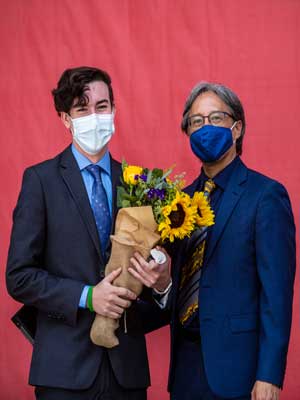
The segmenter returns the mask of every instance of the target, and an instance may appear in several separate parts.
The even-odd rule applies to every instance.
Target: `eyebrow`
[[[99,101],[96,103],[96,107],[98,105],[105,104],[109,104],[109,103],[108,99],[104,99]]]
[[[214,110],[212,111],[208,114],[207,115],[201,114],[199,113],[190,115],[190,117],[196,116],[200,116],[202,117],[210,115],[212,113],[219,112],[223,112],[228,113],[225,111],[218,110]]]
[[[72,106],[74,107],[72,108],[79,108],[86,107],[88,106],[88,102],[83,104],[82,104],[79,102],[78,102]],[[109,103],[108,99],[103,99],[99,101],[96,103],[96,107],[97,106],[105,104],[109,104]]]

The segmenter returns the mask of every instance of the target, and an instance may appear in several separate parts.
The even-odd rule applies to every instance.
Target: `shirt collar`
[[[236,165],[239,161],[239,157],[237,155],[234,160],[216,175],[213,179],[214,183],[223,190],[225,190],[231,175]],[[209,179],[202,168],[201,175],[201,179],[203,183],[203,185],[205,181]]]
[[[80,171],[84,170],[87,166],[92,164],[90,160],[77,150],[73,143],[71,149],[79,167]],[[111,174],[110,162],[110,158],[109,151],[107,150],[104,155],[95,165],[97,165],[103,170],[110,176]]]

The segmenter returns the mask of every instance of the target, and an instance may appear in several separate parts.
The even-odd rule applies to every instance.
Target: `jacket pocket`
[[[258,315],[256,314],[245,314],[247,315],[234,316],[230,317],[230,328],[232,333],[248,332],[257,330],[258,326]]]

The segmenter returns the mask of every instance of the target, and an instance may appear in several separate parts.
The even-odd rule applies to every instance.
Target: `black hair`
[[[52,93],[54,100],[55,108],[59,115],[63,112],[69,113],[76,98],[78,99],[78,105],[87,105],[88,101],[88,98],[85,93],[88,83],[95,81],[102,81],[108,86],[110,102],[112,108],[114,105],[114,98],[111,83],[111,79],[108,73],[97,68],[84,66],[65,70],[58,81],[57,88],[53,89]]]

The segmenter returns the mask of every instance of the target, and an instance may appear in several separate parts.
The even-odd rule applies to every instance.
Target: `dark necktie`
[[[102,182],[101,175],[100,167],[97,165],[90,164],[92,165],[87,166],[86,169],[93,177],[94,181],[93,181],[91,201],[91,206],[93,211],[101,245],[102,254],[104,255],[108,241],[111,229],[111,218],[107,196]]]
[[[182,270],[179,292],[178,305],[180,323],[184,326],[188,326],[194,318],[195,314],[199,307],[198,304],[199,284],[201,275],[201,269],[203,265],[204,255],[207,233],[207,228],[202,228],[197,241],[198,244],[192,254],[187,261]],[[204,189],[204,195],[208,198],[216,186],[212,179],[210,179],[205,182]]]

